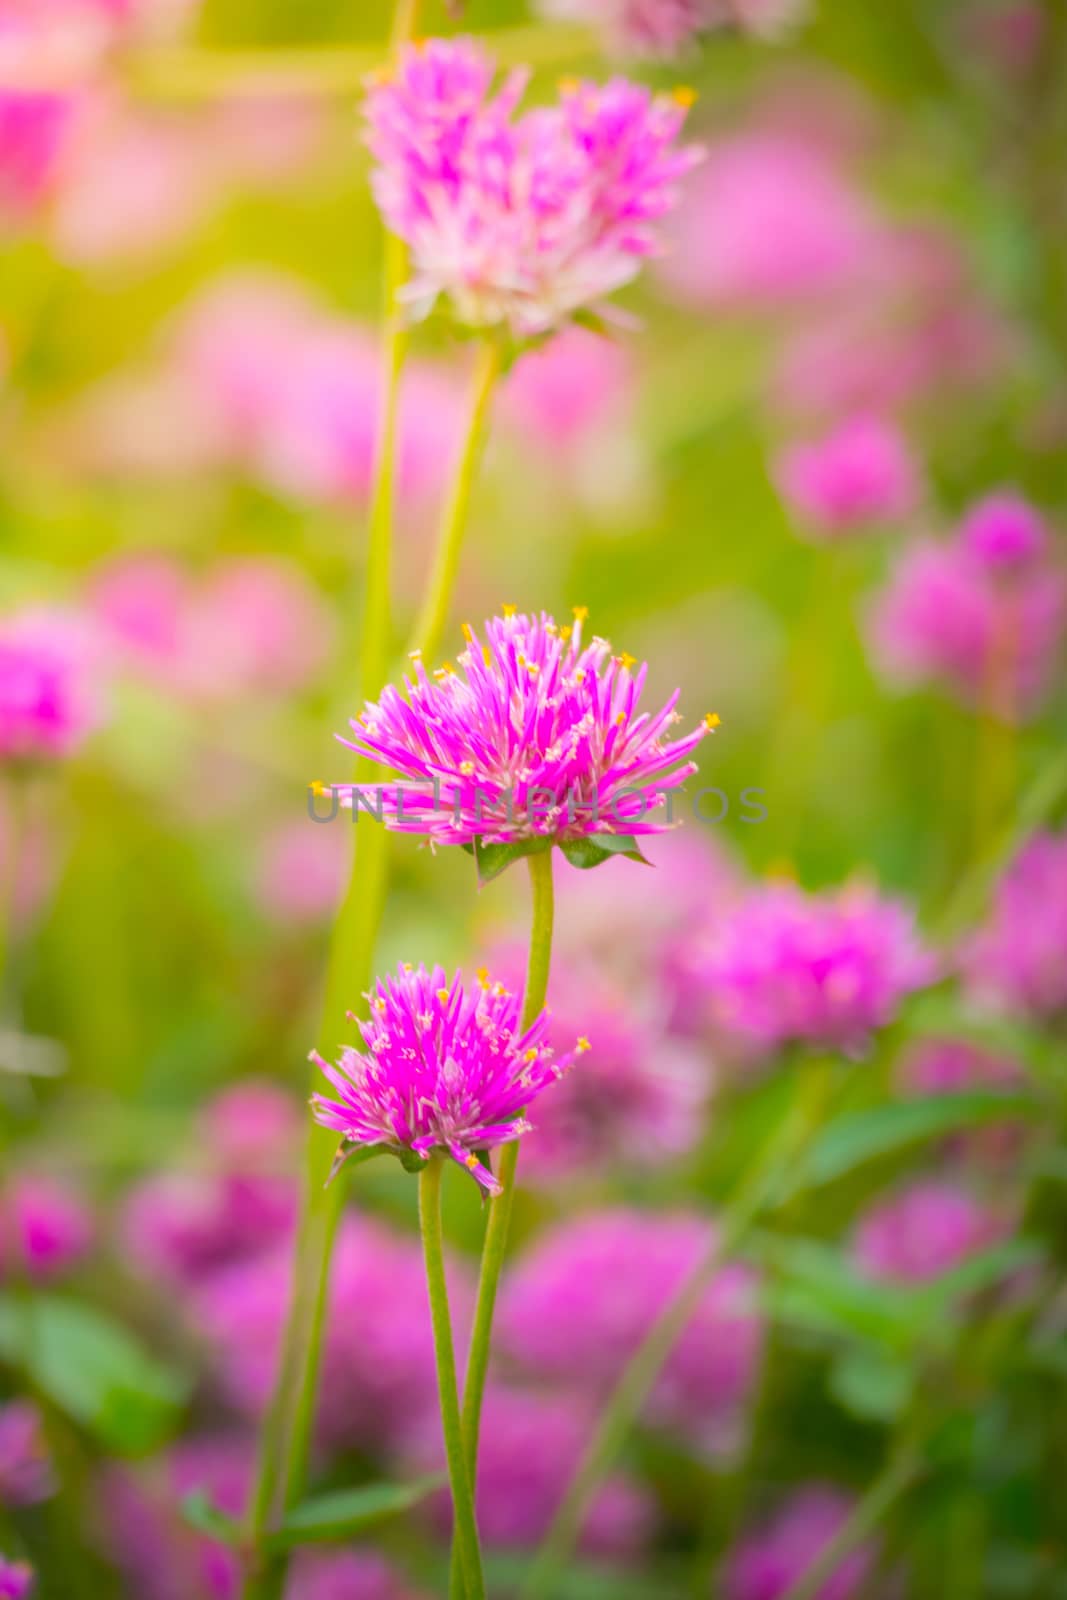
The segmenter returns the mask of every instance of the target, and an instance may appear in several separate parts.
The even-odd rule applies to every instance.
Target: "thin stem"
[[[826,1545],[815,1559],[782,1596],[782,1600],[814,1600],[845,1558],[868,1537],[899,1498],[917,1479],[920,1469],[919,1462],[912,1454],[906,1453],[891,1461],[832,1539]]]
[[[791,1173],[814,1131],[811,1111],[823,1101],[808,1085],[813,1073],[824,1074],[823,1064],[802,1073],[793,1105],[755,1167],[724,1212],[718,1234],[711,1247],[660,1314],[623,1373],[604,1410],[520,1593],[520,1600],[540,1600],[556,1593],[560,1578],[576,1544],[598,1486],[615,1461],[629,1433],[641,1413],[663,1367],[714,1278],[733,1255],[758,1218],[774,1203],[781,1191],[783,1177]]]
[[[28,785],[24,778],[16,775],[8,780],[7,792],[5,853],[0,880],[0,1022],[10,1017],[17,1021],[15,966],[17,936],[18,896],[22,858],[25,848],[29,813]]]
[[[455,1361],[444,1262],[440,1198],[443,1161],[439,1151],[431,1155],[419,1177],[419,1213],[434,1342],[442,1425],[453,1502],[455,1533],[463,1579],[469,1600],[484,1600],[485,1590],[471,1478],[463,1445]]]
[[[519,1145],[517,1140],[503,1146],[497,1174],[502,1190],[490,1203],[463,1395],[463,1445],[472,1481],[476,1480],[481,1415],[489,1360],[496,1300],[508,1239],[514,1196]],[[552,850],[528,857],[532,896],[531,932],[521,1022],[522,1030],[529,1027],[544,1008],[550,971],[554,918],[554,890]],[[457,1544],[453,1548],[450,1595],[462,1595]]]
[[[428,666],[436,660],[445,631],[467,520],[470,498],[485,436],[492,394],[501,369],[501,347],[495,339],[487,338],[481,344],[473,378],[471,404],[467,433],[460,452],[440,529],[427,591],[414,632],[412,648],[420,650]]]

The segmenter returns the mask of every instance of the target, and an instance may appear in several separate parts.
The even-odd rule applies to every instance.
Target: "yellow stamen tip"
[[[584,1036],[580,1036],[577,1042],[576,1048],[579,1053],[583,1053],[591,1049],[590,1041]]]
[[[465,622],[461,625],[461,629],[464,639],[468,642],[472,642],[473,638],[473,628],[469,622]]]
[[[672,89],[670,98],[682,109],[689,109],[696,101],[698,97],[697,93],[691,86],[681,85]]]
[[[470,1170],[474,1170],[478,1165],[478,1158],[474,1153],[470,1153],[465,1158],[464,1165]]]
[[[713,731],[721,725],[721,719],[717,713],[707,713],[703,719],[703,723],[706,729]]]
[[[324,798],[329,792],[328,787],[319,780],[313,780],[309,786],[312,794],[317,798]]]
[[[580,83],[578,79],[570,76],[566,76],[558,79],[558,88],[561,93],[572,93],[577,91],[580,87]]]
[[[636,663],[636,658],[627,652],[622,652],[618,658],[619,663],[625,670],[630,671]]]
[[[436,991],[437,998],[443,1003],[448,1001],[449,995],[449,990],[446,988],[441,988]]]
[[[524,1059],[527,1061],[532,1061],[537,1059],[538,1051],[535,1047],[531,1047],[524,1052]]]
[[[503,617],[508,618],[516,616],[516,606],[513,604],[504,604],[502,608]]]
[[[572,608],[572,613],[576,620],[580,622],[586,620],[589,614],[589,610],[588,606],[576,606]]]

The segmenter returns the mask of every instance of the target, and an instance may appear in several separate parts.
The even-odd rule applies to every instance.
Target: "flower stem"
[[[860,1501],[846,1521],[809,1566],[785,1592],[781,1600],[814,1600],[840,1565],[874,1530],[890,1508],[915,1481],[919,1474],[920,1466],[916,1457],[908,1451],[890,1461],[883,1472]]]
[[[419,1213],[434,1342],[442,1425],[454,1512],[455,1539],[468,1600],[486,1600],[471,1478],[463,1445],[455,1361],[444,1262],[440,1198],[443,1161],[439,1152],[432,1153],[419,1177]]]
[[[782,1188],[782,1178],[794,1176],[796,1164],[814,1131],[813,1109],[822,1104],[822,1095],[810,1087],[814,1073],[824,1073],[824,1063],[802,1073],[792,1106],[751,1173],[724,1212],[716,1239],[657,1319],[625,1369],[602,1414],[520,1593],[520,1600],[541,1600],[556,1593],[560,1578],[579,1537],[596,1489],[615,1461],[630,1430],[640,1414],[669,1355],[697,1309],[709,1285],[736,1250],[760,1216],[775,1203]]]
[[[464,1388],[462,1425],[464,1450],[473,1483],[476,1479],[481,1414],[488,1368],[496,1300],[508,1238],[514,1196],[519,1145],[517,1140],[503,1146],[497,1174],[502,1190],[490,1203]],[[531,933],[520,1028],[527,1029],[544,1008],[550,971],[554,918],[554,892],[552,850],[528,856],[532,895]],[[460,1596],[462,1592],[457,1544],[453,1545],[450,1595]]]
[[[471,492],[485,438],[491,399],[501,368],[501,347],[495,339],[487,337],[481,344],[473,378],[470,412],[467,433],[461,449],[439,533],[428,587],[413,635],[412,648],[420,650],[427,664],[431,665],[439,653],[447,622],[467,519]]]

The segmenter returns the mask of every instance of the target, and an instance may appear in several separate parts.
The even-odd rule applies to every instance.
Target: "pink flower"
[[[507,1386],[491,1381],[485,1393],[478,1465],[477,1504],[479,1532],[484,1545],[499,1549],[533,1549],[545,1534],[580,1459],[596,1418],[585,1397]],[[583,1530],[582,1547],[585,1553],[618,1559],[637,1557],[650,1540],[655,1515],[648,1496],[626,1477],[616,1473],[599,1488]],[[436,1464],[444,1458],[437,1419],[427,1429],[426,1459]],[[431,1506],[441,1527],[449,1527],[450,1503],[443,1494]]]
[[[672,58],[712,25],[716,8],[715,0],[540,0],[539,9],[546,18],[587,24],[602,31],[610,49],[620,54],[656,58]]]
[[[418,1600],[415,1589],[401,1578],[382,1555],[367,1548],[356,1550],[315,1551],[308,1549],[298,1553],[293,1564],[284,1600]]]
[[[865,207],[831,158],[812,143],[771,131],[746,132],[714,145],[704,167],[691,184],[674,230],[674,248],[664,268],[664,279],[686,304],[715,308],[730,305],[760,309],[788,306],[839,291],[859,275],[878,239]]]
[[[774,473],[785,502],[818,537],[834,539],[872,524],[883,524],[904,518],[915,509],[921,489],[918,470],[905,439],[892,424],[870,416],[857,416],[841,424],[817,443],[791,446],[780,454]]]
[[[853,1501],[833,1487],[813,1484],[796,1491],[771,1521],[745,1536],[727,1558],[723,1578],[723,1600],[779,1600],[804,1574],[853,1512]],[[863,1600],[876,1562],[877,1548],[868,1540],[841,1561],[831,1576],[819,1589],[815,1600]]]
[[[86,625],[79,617],[56,610],[28,609],[0,617],[0,763],[48,763],[74,755],[103,717],[96,648]]]
[[[1067,1007],[1067,834],[1044,832],[1034,835],[1013,860],[996,888],[993,906],[984,924],[962,949],[961,962],[969,990],[980,1001],[1023,1016],[1056,1017]]]
[[[947,1038],[927,1038],[911,1042],[899,1060],[896,1076],[900,1091],[910,1099],[983,1090],[1003,1091],[1007,1094],[1025,1088],[1027,1075],[1020,1063],[1011,1058],[990,1052],[967,1040]],[[988,1124],[969,1133],[954,1136],[945,1142],[947,1151],[975,1158],[984,1164],[1002,1162],[1016,1157],[1025,1138],[1024,1124],[1009,1117],[1006,1121]]]
[[[325,922],[336,912],[348,875],[350,847],[347,830],[341,827],[316,824],[305,816],[278,826],[262,843],[254,886],[258,906],[279,926],[304,927]]]
[[[824,894],[807,894],[791,883],[770,883],[754,889],[720,920],[712,931],[704,975],[717,1019],[721,1027],[768,1050],[794,1042],[858,1054],[868,1046],[872,1034],[893,1020],[903,999],[934,978],[934,961],[919,942],[911,911],[858,883]]]
[[[457,320],[470,326],[507,326],[518,339],[547,332],[635,278],[644,259],[658,248],[658,224],[674,204],[677,183],[696,161],[696,151],[676,144],[685,117],[684,105],[617,78],[607,85],[565,84],[557,105],[514,117],[527,76],[515,71],[492,96],[492,63],[470,41],[433,40],[405,51],[394,74],[375,78],[367,94],[368,141],[377,164],[371,183],[387,225],[410,246],[414,275],[404,293],[416,314],[427,314],[441,295],[450,297]]]
[[[988,1210],[966,1190],[944,1181],[918,1181],[892,1198],[872,1206],[856,1227],[853,1250],[858,1266],[871,1278],[898,1283],[921,1283],[936,1279],[1007,1234],[1005,1221]]]
[[[695,1216],[654,1214],[621,1208],[596,1212],[560,1223],[539,1237],[508,1273],[502,1289],[498,1325],[502,1351],[529,1374],[571,1387],[584,1397],[608,1393],[661,1311],[714,1244],[715,1227]],[[694,1316],[669,1357],[649,1401],[650,1421],[677,1429],[713,1451],[732,1444],[758,1372],[763,1340],[754,1273],[742,1265],[724,1267],[711,1282]]]
[[[555,459],[575,453],[583,441],[609,428],[629,406],[633,384],[633,367],[628,350],[618,343],[579,328],[568,328],[551,341],[524,352],[510,374],[501,397],[504,410],[524,442],[533,441]]]
[[[1052,685],[1067,623],[1067,582],[1050,555],[1042,559],[1037,523],[1018,502],[1006,505],[1002,498],[981,504],[966,521],[952,544],[919,543],[906,550],[871,613],[869,631],[877,663],[886,675],[906,685],[932,680],[944,685],[967,704],[979,705],[1005,721],[1033,715]]]
[[[75,115],[75,103],[72,97],[58,93],[26,93],[0,87],[0,224],[9,219],[22,220],[44,199],[55,178],[65,151]]]
[[[94,1232],[92,1216],[81,1196],[58,1180],[26,1174],[11,1177],[0,1195],[0,1269],[3,1273],[26,1272],[34,1279],[43,1281],[60,1276],[80,1260],[89,1250]]]
[[[48,1498],[55,1491],[51,1463],[43,1432],[41,1415],[36,1405],[29,1401],[14,1400],[0,1406],[0,1507],[28,1506]]]
[[[34,1574],[32,1568],[27,1564],[19,1562],[12,1562],[0,1554],[0,1600],[24,1600],[31,1593],[34,1583]]]

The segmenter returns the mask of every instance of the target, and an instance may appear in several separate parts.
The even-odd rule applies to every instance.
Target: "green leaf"
[[[646,1570],[629,1572],[615,1564],[599,1566],[591,1562],[571,1559],[552,1591],[552,1600],[648,1600],[651,1595],[657,1600],[682,1600],[693,1591],[685,1582],[684,1572],[676,1578],[658,1567],[653,1573]],[[525,1554],[487,1551],[485,1558],[485,1572],[492,1592],[517,1593],[531,1570],[533,1558]]]
[[[265,1542],[269,1549],[276,1551],[310,1543],[339,1542],[382,1521],[407,1511],[446,1483],[446,1476],[442,1473],[418,1479],[406,1484],[376,1483],[327,1493],[306,1501],[288,1513],[280,1527],[269,1534]]]
[[[890,1103],[844,1115],[829,1123],[814,1143],[796,1187],[814,1187],[834,1181],[875,1158],[902,1153],[917,1145],[989,1123],[1033,1117],[1040,1107],[1033,1098],[1022,1094],[978,1091]]]
[[[907,1363],[890,1358],[880,1351],[858,1345],[845,1351],[834,1364],[830,1378],[830,1390],[845,1410],[862,1421],[891,1422],[901,1415],[909,1402],[913,1388],[913,1372]]]
[[[647,865],[651,865],[641,851],[635,838],[629,835],[595,834],[561,843],[561,851],[570,864],[583,870],[590,869],[615,856],[620,855]]]
[[[497,877],[516,860],[551,849],[555,842],[554,836],[546,835],[503,843],[484,842],[480,839],[462,847],[473,856],[477,863],[479,883],[484,885]]]
[[[33,1386],[47,1396],[62,1412],[94,1434],[107,1451],[134,1457],[152,1451],[176,1429],[189,1386],[184,1376],[147,1353],[130,1333],[91,1307],[61,1297],[44,1296],[23,1300],[9,1295],[0,1297],[0,1357],[25,1372]]]
[[[228,1546],[235,1547],[240,1544],[243,1531],[239,1523],[216,1507],[205,1492],[197,1490],[183,1498],[181,1509],[185,1520],[198,1531]]]

